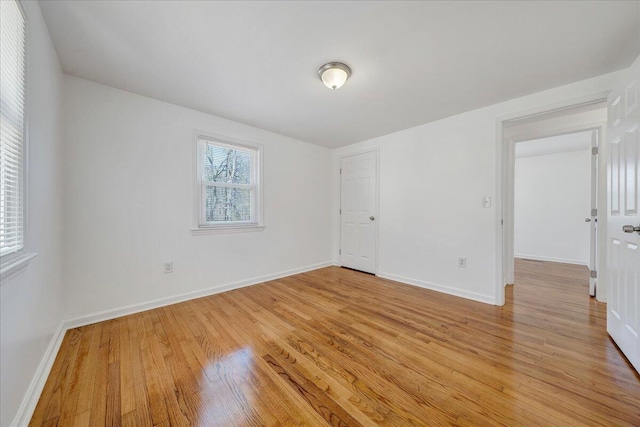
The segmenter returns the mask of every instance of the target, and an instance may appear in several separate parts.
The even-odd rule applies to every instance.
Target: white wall
[[[75,318],[182,294],[319,265],[331,261],[331,184],[329,178],[332,157],[327,149],[220,118],[65,75],[65,111],[64,118],[65,140],[63,160],[64,174],[64,278],[67,294],[66,318]],[[194,133],[196,129],[264,144],[264,212],[266,229],[262,232],[192,236],[194,200]],[[163,261],[174,261],[174,274],[163,274]]]
[[[590,224],[585,222],[584,218],[590,217],[591,203],[591,153],[589,148],[578,151],[564,152],[528,157],[516,158],[514,211],[515,215],[515,257],[588,265],[590,257]],[[588,144],[591,136],[586,134]]]
[[[378,275],[494,304],[498,279],[496,268],[497,232],[501,222],[495,203],[489,208],[482,208],[482,197],[490,195],[495,202],[497,191],[497,122],[499,118],[610,90],[618,73],[606,75],[560,87],[458,115],[339,149],[334,150],[333,174],[334,196],[333,203],[334,259],[338,259],[339,240],[339,157],[344,154],[378,146],[380,153],[380,211],[377,216],[379,229],[379,252]],[[457,268],[458,256],[467,256],[467,268]]]
[[[0,347],[0,425],[7,426],[12,422],[52,339],[63,318],[63,291],[61,281],[61,188],[59,163],[61,143],[60,118],[61,89],[63,76],[37,2],[22,2],[28,21],[28,62],[27,103],[30,171],[29,190],[29,219],[27,233],[29,250],[38,253],[25,270],[17,276],[2,283],[0,289],[1,342]]]

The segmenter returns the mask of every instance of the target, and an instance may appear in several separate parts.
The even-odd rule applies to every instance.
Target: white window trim
[[[29,20],[21,1],[16,0],[25,22],[25,71],[24,75],[25,95],[23,141],[24,152],[23,163],[23,228],[24,232],[23,241],[23,247],[17,251],[3,255],[0,259],[0,286],[3,285],[26,269],[32,259],[34,259],[38,254],[34,252],[29,252],[30,243],[29,238],[30,211],[29,206],[29,178],[30,174],[29,163],[30,140],[29,135],[30,86],[29,82],[30,76],[30,53]]]
[[[194,188],[194,211],[193,220],[194,226],[191,230],[192,235],[197,236],[202,235],[264,231],[263,198],[264,190],[263,167],[263,145],[218,134],[196,130],[194,136],[194,169],[195,173]],[[250,149],[255,152],[255,163],[252,167],[252,173],[255,179],[255,218],[250,222],[225,223],[213,224],[203,224],[202,219],[203,214],[202,165],[200,161],[202,148],[201,139],[205,139],[220,145],[225,146]]]
[[[11,254],[10,258],[3,262],[0,268],[0,285],[4,285],[11,279],[19,274],[26,269],[32,259],[33,259],[39,254],[35,253],[22,252]]]

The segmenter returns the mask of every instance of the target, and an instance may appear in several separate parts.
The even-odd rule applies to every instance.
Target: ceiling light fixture
[[[335,90],[342,87],[351,74],[351,70],[347,65],[339,62],[331,62],[319,67],[318,74],[323,83],[330,89]]]

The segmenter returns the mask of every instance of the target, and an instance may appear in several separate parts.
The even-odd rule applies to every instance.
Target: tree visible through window
[[[211,183],[242,184],[251,185],[251,153],[228,148],[207,144],[204,164],[205,180]],[[235,186],[231,187],[207,184],[205,204],[206,222],[251,221],[251,188],[244,188]]]
[[[201,171],[201,225],[209,225],[239,223],[257,223],[256,205],[258,201],[257,196],[257,149],[212,141],[200,137],[199,144],[199,159]]]

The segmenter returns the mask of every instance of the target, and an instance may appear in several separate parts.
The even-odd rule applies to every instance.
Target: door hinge
[[[599,147],[592,147],[592,151],[591,149],[592,155],[598,155],[599,153]]]
[[[339,249],[339,253],[341,256],[341,249]]]
[[[504,223],[504,221],[502,218],[501,220],[501,225],[505,224]]]
[[[593,208],[591,211],[591,216],[595,217],[595,215],[596,217],[598,213],[597,208]]]
[[[340,174],[342,174],[342,169],[340,167]]]
[[[590,273],[590,277],[595,279],[596,277],[597,279],[597,271],[595,270],[591,270]]]
[[[341,209],[339,209],[339,214],[341,214]]]

